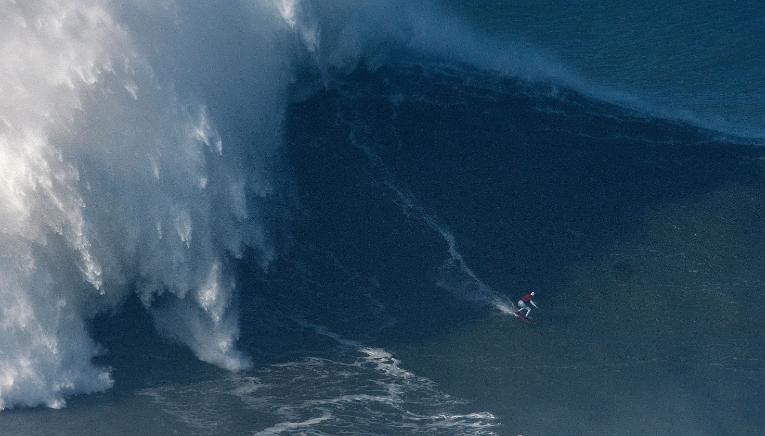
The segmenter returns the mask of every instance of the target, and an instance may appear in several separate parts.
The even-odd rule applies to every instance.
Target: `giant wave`
[[[90,337],[85,324],[97,314],[117,310],[128,295],[137,293],[162,335],[188,345],[200,359],[234,371],[249,366],[248,358],[235,348],[239,332],[232,265],[249,248],[264,269],[276,256],[273,241],[279,206],[278,153],[282,121],[290,88],[319,85],[332,72],[352,70],[359,63],[383,62],[390,47],[407,47],[433,55],[472,51],[462,39],[445,39],[429,6],[370,2],[359,6],[349,2],[326,4],[290,1],[232,2],[224,6],[198,5],[188,2],[115,2],[86,0],[63,4],[42,0],[22,3],[6,2],[2,7],[0,139],[2,254],[0,258],[3,338],[0,342],[0,408],[41,404],[61,408],[68,394],[106,390],[113,382],[109,368],[94,366],[92,358],[103,351]],[[404,16],[406,24],[397,24],[394,15]]]
[[[207,11],[169,2],[160,8],[139,2],[124,6],[95,1],[65,3],[41,1],[3,4],[0,56],[3,60],[0,141],[0,166],[4,178],[0,188],[2,331],[0,349],[0,407],[45,404],[51,407],[63,407],[66,394],[104,390],[113,384],[109,369],[94,366],[90,359],[101,351],[86,331],[86,321],[97,314],[114,309],[131,293],[138,294],[162,333],[189,346],[200,359],[234,370],[248,366],[248,358],[236,350],[238,327],[230,262],[250,247],[256,251],[259,261],[266,265],[274,255],[263,211],[273,188],[268,159],[278,141],[279,112],[284,105],[279,86],[285,67],[273,55],[275,42],[257,35],[259,31],[276,32],[285,25],[268,18],[270,5],[236,6],[246,10],[246,25],[254,31],[241,48],[260,60],[237,63],[237,72],[249,80],[236,84],[240,106],[236,108],[252,130],[239,132],[222,112],[208,107],[227,95],[209,97],[195,90],[217,88],[222,74],[232,68],[225,40],[207,39],[191,18],[200,19]],[[163,294],[161,307],[153,304]],[[162,30],[152,36],[153,25]]]
[[[41,0],[4,3],[0,7],[0,95],[0,248],[0,326],[0,409],[21,406],[63,407],[68,395],[106,390],[114,383],[110,368],[94,365],[92,358],[105,351],[88,335],[87,322],[97,315],[117,311],[129,295],[137,295],[163,335],[188,346],[199,359],[236,372],[252,363],[236,346],[240,334],[234,269],[243,257],[265,269],[276,259],[287,173],[280,165],[280,146],[287,103],[327,84],[330,77],[352,71],[361,63],[373,69],[403,52],[466,63],[531,80],[551,81],[590,95],[628,103],[636,100],[592,85],[549,55],[525,45],[485,41],[457,19],[441,15],[434,5],[405,2],[301,2],[292,0],[225,3],[218,5],[172,2],[78,0],[66,3]],[[457,252],[450,257],[463,276],[473,274]],[[421,217],[448,242],[452,236],[425,214]]]

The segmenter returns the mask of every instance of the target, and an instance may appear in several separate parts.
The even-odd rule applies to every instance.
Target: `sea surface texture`
[[[257,0],[215,3],[186,1],[0,1],[0,435],[384,435],[759,434],[765,426],[765,317],[765,50],[765,8],[759,0],[666,2]],[[517,298],[533,289],[538,305],[527,324],[512,316]]]

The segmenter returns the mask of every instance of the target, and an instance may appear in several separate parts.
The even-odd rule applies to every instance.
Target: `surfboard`
[[[523,322],[527,324],[532,324],[533,322],[533,320],[519,313],[515,312],[512,314],[518,319]]]

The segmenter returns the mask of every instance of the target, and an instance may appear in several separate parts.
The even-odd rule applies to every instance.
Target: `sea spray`
[[[56,2],[4,2],[0,8],[0,57],[3,61],[0,73],[0,166],[3,175],[0,185],[0,327],[0,408],[39,405],[63,407],[66,395],[108,389],[113,383],[109,368],[95,366],[90,360],[102,351],[85,330],[87,319],[116,307],[133,291],[153,313],[160,332],[190,347],[200,359],[234,370],[247,367],[250,361],[235,348],[239,333],[230,263],[250,246],[264,267],[274,257],[264,210],[273,190],[268,157],[278,145],[279,118],[284,109],[283,90],[289,80],[279,56],[281,40],[262,37],[289,31],[270,4],[229,4],[228,15],[250,17],[252,27],[234,29],[249,35],[247,48],[262,53],[260,60],[247,64],[244,73],[258,78],[245,83],[218,83],[234,49],[224,46],[225,38],[194,45],[205,38],[194,28],[205,8],[170,3],[154,6],[138,2],[118,5],[100,1]],[[253,131],[240,131],[215,97],[233,94],[231,88],[253,102],[241,116]],[[175,39],[186,41],[184,48],[166,43]]]

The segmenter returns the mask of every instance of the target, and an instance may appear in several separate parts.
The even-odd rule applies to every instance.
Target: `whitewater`
[[[1,407],[42,404],[62,408],[66,394],[104,390],[114,383],[108,369],[94,366],[90,360],[101,351],[86,332],[85,322],[97,314],[116,309],[128,293],[136,293],[154,315],[158,330],[192,348],[199,358],[232,370],[248,367],[248,360],[235,349],[238,330],[229,262],[241,256],[245,246],[254,248],[264,266],[272,256],[261,208],[271,189],[266,159],[277,143],[279,123],[278,89],[266,74],[281,76],[280,67],[262,61],[250,66],[250,96],[244,87],[239,95],[264,111],[249,120],[258,138],[217,132],[203,95],[191,93],[175,76],[178,70],[189,71],[194,87],[209,85],[216,78],[214,70],[190,68],[199,53],[215,54],[218,47],[205,47],[201,35],[186,22],[172,22],[181,11],[170,3],[156,11],[147,4],[130,4],[125,11],[110,3],[3,2],[1,163],[3,176],[2,199],[2,274],[3,326]],[[148,49],[156,40],[140,41],[135,35],[152,36],[131,27],[157,11],[163,27],[190,45],[185,54],[182,47],[171,47],[178,55],[167,58]],[[249,12],[255,22],[259,14],[255,6]],[[267,44],[252,50],[273,51]],[[125,24],[129,13],[135,21]],[[169,62],[158,65],[160,56]]]

